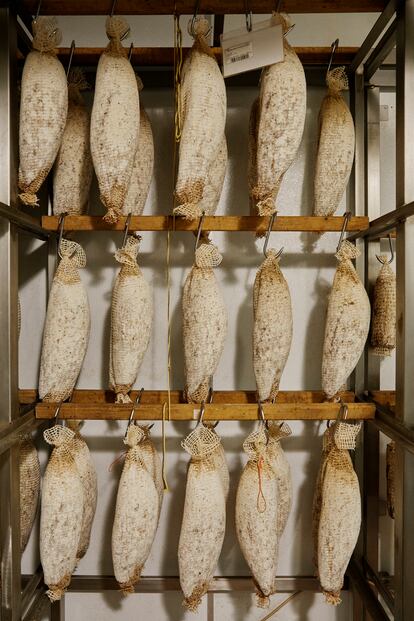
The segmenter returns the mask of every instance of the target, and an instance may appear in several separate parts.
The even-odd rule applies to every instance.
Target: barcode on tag
[[[253,48],[252,43],[245,43],[227,48],[224,48],[223,52],[224,64],[230,64],[235,63],[251,58],[253,55]]]

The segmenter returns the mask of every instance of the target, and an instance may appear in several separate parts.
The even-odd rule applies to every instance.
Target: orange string
[[[111,471],[113,467],[114,466],[123,459],[125,459],[126,455],[128,451],[127,450],[123,452],[116,458],[115,458],[108,468],[108,472],[112,472]]]
[[[262,455],[257,462],[258,473],[258,477],[259,489],[257,499],[257,508],[259,512],[260,513],[264,513],[266,509],[266,500],[263,492],[262,483],[262,474],[264,459]],[[260,499],[262,498],[264,505],[263,509],[260,508]]]

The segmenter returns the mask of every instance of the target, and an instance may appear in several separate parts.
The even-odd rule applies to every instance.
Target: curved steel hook
[[[270,234],[273,228],[273,226],[275,219],[277,215],[277,211],[270,216],[270,217],[268,226],[266,234],[265,242],[263,248],[263,253],[265,258],[267,258],[267,249],[270,237]],[[283,252],[284,248],[283,246],[277,253],[275,258],[279,258]]]
[[[201,216],[200,217],[199,224],[198,226],[196,239],[195,243],[194,252],[197,250],[201,235],[202,230],[202,226],[205,216],[205,211],[203,211]]]
[[[282,1],[284,0],[277,0],[275,3],[275,13],[280,13],[281,11]]]
[[[350,211],[348,211],[344,213],[344,220],[343,225],[341,231],[340,238],[337,247],[337,252],[338,252],[342,243],[346,230],[349,220],[351,216],[352,215]]]
[[[127,434],[130,426],[133,422],[136,406],[140,403],[142,395],[144,391],[144,390],[143,386],[140,391],[137,395],[135,400],[133,403],[132,409],[129,417],[127,427],[125,432],[124,439],[127,437]]]
[[[57,252],[58,250],[58,255],[61,259],[61,243],[63,238],[64,226],[65,220],[67,213],[64,213],[60,215],[59,220],[58,229],[59,227],[58,245]]]
[[[330,58],[328,63],[327,74],[330,71],[334,55],[338,47],[339,43],[339,38],[337,38],[331,45],[331,51]]]
[[[200,412],[199,417],[195,428],[196,430],[199,426],[204,424],[203,422],[205,411],[205,401],[203,400],[200,405]]]
[[[55,425],[58,424],[59,415],[63,401],[61,401],[58,405],[55,412],[53,419],[54,419],[54,423]]]
[[[70,53],[68,65],[66,73],[66,78],[67,76],[68,78],[71,67],[74,53],[76,47],[75,40],[72,40],[70,49]]]
[[[252,12],[249,6],[249,1],[245,0],[244,4],[245,8],[245,12],[246,28],[248,32],[252,32]]]
[[[133,48],[135,43],[131,42],[128,55],[128,60],[131,62]]]
[[[376,255],[377,260],[382,264],[390,264],[393,262],[394,258],[394,251],[390,234],[388,234],[389,247],[390,249],[391,257],[388,261],[383,259],[378,255]]]
[[[124,248],[126,243],[127,238],[130,224],[132,216],[132,213],[130,212],[127,217],[125,222],[123,239],[122,244],[122,248]]]

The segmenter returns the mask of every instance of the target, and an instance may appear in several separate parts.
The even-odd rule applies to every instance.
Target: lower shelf
[[[272,420],[332,420],[337,417],[340,407],[338,403],[324,402],[324,394],[320,391],[280,391],[275,404],[263,404],[265,418]],[[59,418],[79,420],[127,420],[131,412],[131,404],[121,405],[114,403],[114,395],[111,391],[93,390],[75,390],[72,401],[63,403],[59,412]],[[199,415],[199,404],[188,404],[183,401],[182,393],[178,391],[171,391],[169,400],[168,391],[144,391],[141,402],[135,409],[135,420],[159,420],[163,418],[176,421],[197,419]],[[235,420],[243,421],[259,419],[255,391],[216,391],[214,395],[214,402],[205,406],[205,420]],[[348,418],[354,420],[371,419],[375,418],[375,404],[355,402],[355,395],[351,392],[344,392],[341,396],[343,401],[348,404]],[[57,409],[57,403],[37,403],[35,410],[37,419],[53,419]],[[37,400],[37,393],[33,390],[21,390],[20,395],[20,403],[30,403]],[[137,392],[132,390],[131,399],[135,399]]]

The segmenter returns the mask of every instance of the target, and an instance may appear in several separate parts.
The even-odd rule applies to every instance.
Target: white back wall
[[[281,384],[284,390],[320,389],[320,373],[326,304],[336,262],[334,254],[338,240],[338,234],[273,233],[269,246],[285,248],[280,264],[290,286],[294,316],[294,334],[292,348]],[[225,257],[216,274],[222,288],[229,315],[229,329],[225,349],[214,380],[214,389],[254,389],[251,340],[252,324],[252,287],[256,271],[262,260],[262,240],[256,241],[253,233],[215,233],[211,236]],[[296,422],[292,424],[293,435],[283,443],[292,469],[294,492],[292,512],[280,548],[279,575],[312,575],[311,505],[325,424]],[[74,237],[85,247],[88,263],[81,275],[89,294],[92,318],[91,339],[77,388],[108,388],[109,318],[112,283],[118,267],[113,255],[116,247],[122,240],[122,233],[79,233]],[[76,572],[80,574],[113,574],[110,542],[117,485],[122,466],[118,463],[109,470],[111,464],[122,451],[125,423],[87,422],[83,430],[92,452],[99,476],[99,499],[90,548]],[[167,473],[170,490],[165,496],[158,533],[143,575],[177,575],[177,548],[184,498],[187,455],[179,444],[194,425],[190,423],[167,423]],[[21,245],[20,291],[23,317],[20,344],[20,384],[22,388],[36,387],[46,297],[45,274],[41,267],[46,263],[45,248],[24,239]],[[66,598],[66,619],[129,619],[133,615],[140,619],[151,617],[156,621],[207,620],[205,601],[196,615],[183,612],[180,593],[135,595],[126,599],[116,592],[99,594],[69,594]],[[136,385],[149,389],[167,389],[167,336],[166,233],[143,233],[139,262],[145,276],[153,284],[155,313],[153,334]],[[229,153],[228,171],[217,214],[249,214],[246,176],[248,121],[250,106],[257,93],[257,88],[228,88],[228,110],[226,131]],[[173,97],[168,89],[143,90],[142,99],[152,123],[155,143],[155,171],[145,214],[169,214],[172,206]],[[278,204],[281,215],[311,214],[313,174],[317,134],[317,114],[325,89],[309,87],[305,134],[297,160],[284,180]],[[245,460],[241,445],[254,423],[220,423],[217,430],[222,437],[230,468],[232,485],[228,506],[227,531],[217,575],[248,575],[234,533],[234,507],[236,485]],[[183,368],[181,314],[181,295],[183,283],[193,261],[194,236],[187,233],[172,233],[171,238],[171,323],[172,389],[183,388]],[[327,607],[319,594],[302,593],[276,616],[280,620],[325,621],[351,619],[352,605],[346,592],[340,608]],[[255,607],[253,595],[246,593],[215,596],[215,621],[234,620],[259,621],[265,614]],[[103,45],[103,22],[97,18],[61,18],[60,22],[64,33],[64,46],[74,37],[79,45]],[[136,18],[133,22],[133,40],[138,45],[171,45],[172,21],[164,17],[162,26],[147,18]],[[349,40],[341,40],[342,45],[359,44],[375,16],[357,16],[345,28]],[[292,40],[296,45],[329,44],[345,23],[336,17],[326,21],[327,29],[319,30],[321,40]],[[24,557],[24,571],[30,571],[37,563],[37,539],[35,531]],[[102,213],[95,182],[91,213]],[[153,436],[157,446],[161,451],[161,427],[156,423]],[[281,594],[271,599],[274,606],[284,598]],[[337,213],[346,211],[346,198]],[[237,27],[236,18],[231,18],[232,27]]]

